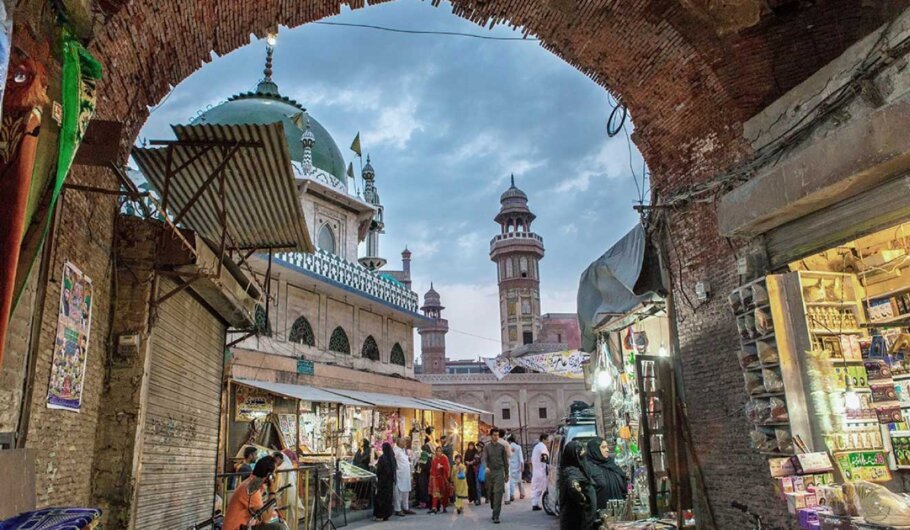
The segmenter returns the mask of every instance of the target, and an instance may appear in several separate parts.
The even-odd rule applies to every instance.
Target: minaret
[[[362,171],[362,175],[364,182],[364,200],[375,207],[376,211],[370,226],[366,241],[366,255],[358,260],[362,265],[371,270],[378,270],[386,264],[386,260],[379,256],[379,235],[384,233],[383,208],[381,204],[378,192],[375,185],[375,173],[368,154],[367,162]]]
[[[441,304],[439,293],[435,291],[431,282],[431,286],[424,296],[424,305],[420,308],[423,313],[430,321],[420,325],[418,331],[421,337],[421,349],[422,369],[424,374],[446,374],[446,359],[445,336],[449,329],[447,321],[441,317],[441,312],[444,308]]]
[[[531,231],[531,224],[536,217],[527,206],[528,199],[526,194],[516,187],[513,174],[510,187],[500,196],[501,208],[493,220],[500,225],[501,231],[491,240],[490,259],[497,264],[499,290],[502,352],[506,353],[522,345],[536,342],[540,331],[541,322],[538,263],[545,253],[542,237]]]
[[[401,254],[402,260],[402,270],[404,278],[402,282],[409,291],[412,283],[411,280],[410,272],[411,268],[411,258],[412,254],[406,246],[404,250]]]
[[[305,175],[313,174],[312,150],[316,142],[315,136],[311,129],[308,117],[304,117],[305,123],[305,130],[301,137],[301,143],[303,147],[303,171]]]

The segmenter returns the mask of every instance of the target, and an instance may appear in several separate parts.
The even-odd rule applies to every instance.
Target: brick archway
[[[904,0],[878,1],[874,7],[861,0],[830,0],[805,8],[794,0],[749,0],[735,7],[717,7],[709,0],[655,0],[634,3],[605,0],[577,3],[566,0],[453,0],[453,13],[481,25],[500,23],[523,27],[545,47],[605,87],[620,95],[636,119],[636,141],[653,172],[655,188],[684,183],[679,180],[701,179],[749,151],[739,131],[741,122],[805,77],[908,3]],[[212,0],[164,0],[160,1],[104,2],[109,18],[96,32],[91,48],[107,67],[98,116],[125,122],[124,153],[147,118],[147,107],[157,104],[171,88],[210,60],[210,50],[222,56],[248,43],[250,34],[263,35],[275,25],[293,27],[339,13],[343,4],[359,9],[367,5],[361,1],[314,0],[310,1],[258,0],[255,9],[240,1]]]

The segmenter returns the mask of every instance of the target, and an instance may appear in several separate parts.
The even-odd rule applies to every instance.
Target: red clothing
[[[250,510],[255,511],[261,508],[264,504],[263,499],[264,486],[255,491],[252,495],[248,494],[248,487],[252,477],[242,481],[237,488],[232,494],[226,509],[223,530],[239,530],[240,526],[248,524],[250,520]]]
[[[429,491],[432,501],[433,508],[435,508],[440,504],[445,508],[448,504],[450,493],[449,485],[450,469],[448,458],[444,455],[435,455],[431,462],[430,472]]]

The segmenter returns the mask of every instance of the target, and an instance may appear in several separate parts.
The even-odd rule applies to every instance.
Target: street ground
[[[503,505],[500,525],[492,524],[490,505],[483,504],[479,506],[471,505],[467,506],[463,514],[457,515],[451,505],[448,514],[427,515],[426,510],[415,510],[419,514],[403,517],[394,516],[385,522],[375,522],[370,520],[353,523],[347,527],[355,530],[366,529],[372,530],[389,529],[412,529],[416,530],[471,529],[488,527],[492,530],[519,529],[558,529],[558,519],[541,511],[532,511],[529,496],[522,500],[517,500],[509,505]]]

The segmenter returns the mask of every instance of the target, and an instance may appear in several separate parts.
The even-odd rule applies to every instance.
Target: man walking
[[[486,467],[485,480],[491,501],[491,507],[493,511],[492,519],[495,524],[499,524],[505,486],[509,473],[509,455],[504,445],[500,441],[500,432],[494,428],[490,433],[492,442],[484,447],[482,459]]]
[[[405,437],[399,437],[393,450],[396,462],[396,481],[395,488],[393,492],[393,502],[396,515],[400,516],[411,515],[416,513],[409,508],[409,499],[411,487],[411,463],[406,448],[409,444],[409,440]]]
[[[541,501],[543,494],[546,490],[548,481],[547,476],[549,461],[549,452],[546,443],[548,439],[548,435],[544,433],[539,436],[539,441],[532,450],[531,460],[532,470],[532,481],[531,479],[532,493],[531,502],[532,506],[532,510],[537,511],[541,510]]]

